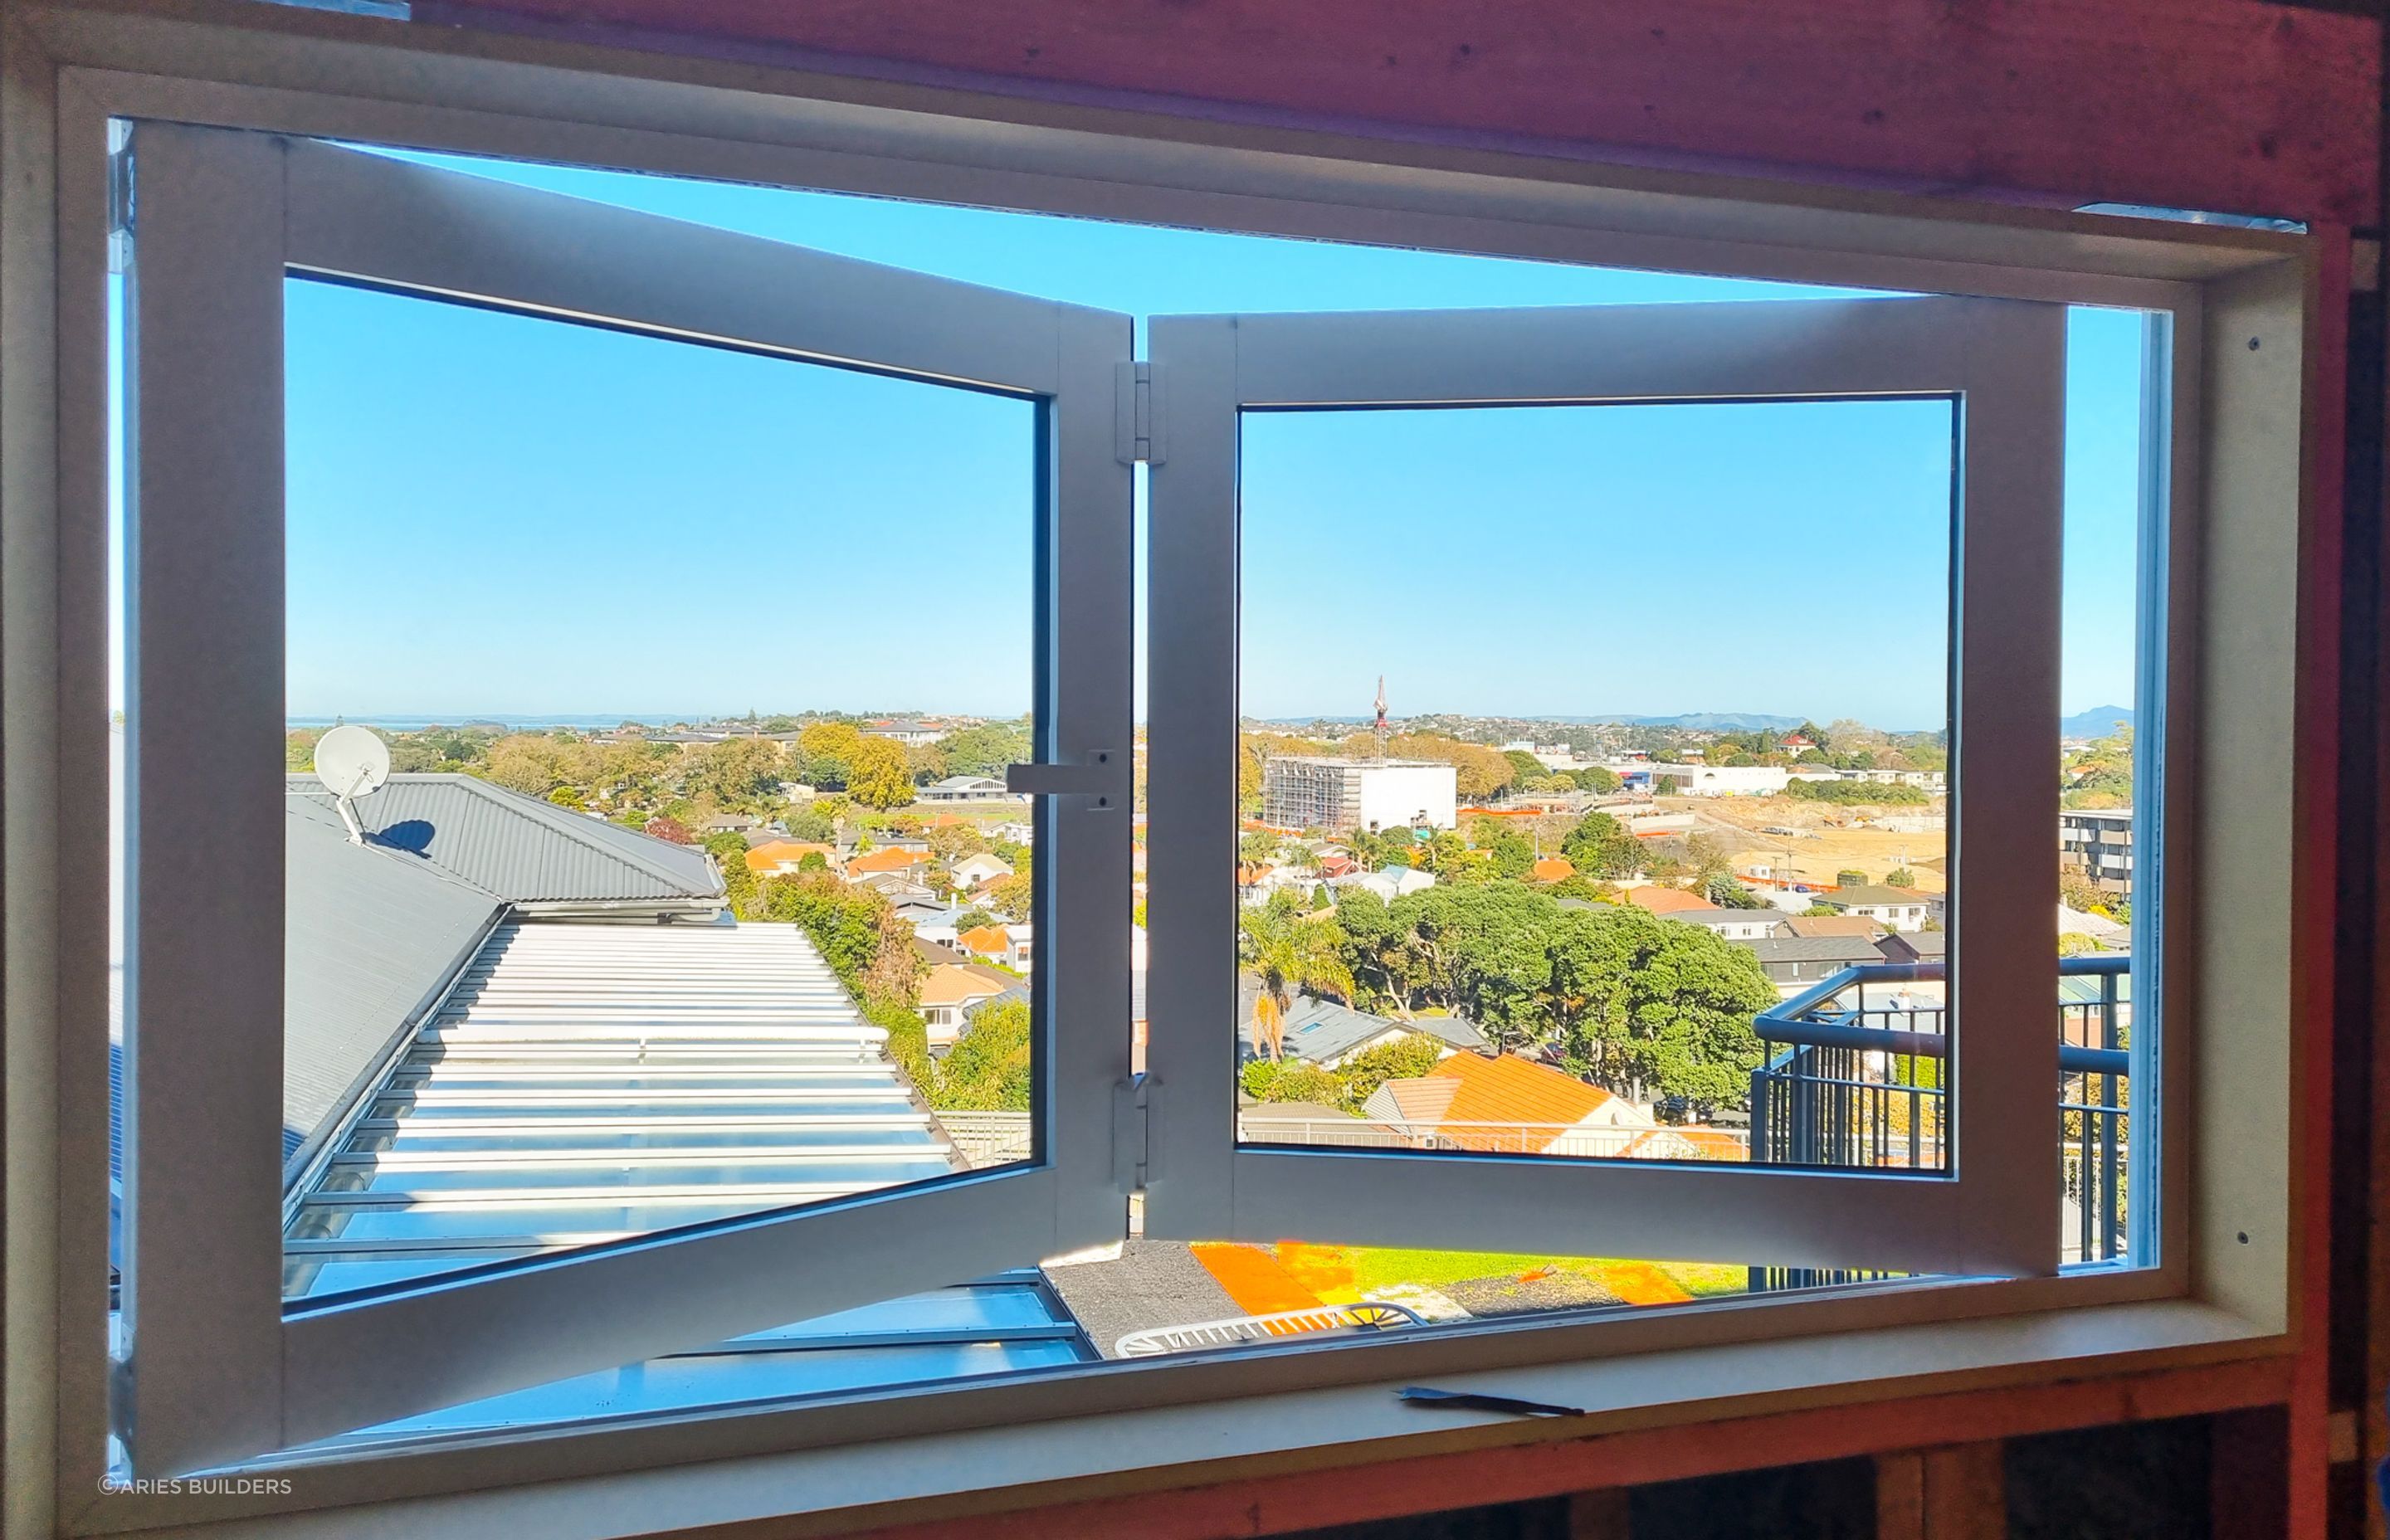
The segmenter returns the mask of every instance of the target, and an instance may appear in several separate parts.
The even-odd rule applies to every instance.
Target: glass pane
[[[1037,407],[1017,399],[297,278],[288,283],[288,872],[287,1292],[310,1297],[927,1181],[1029,1155],[1034,818],[995,776],[1032,755]]]
[[[1240,997],[1233,1033],[1246,1143],[1574,1158],[1946,1170],[1944,983],[1953,409],[1942,399],[1247,413],[1242,428]]]
[[[2152,321],[2135,313],[2078,308],[2071,314],[2062,648],[2060,872],[2062,1258],[2070,1264],[2153,1261],[2153,1233],[2130,1198],[2153,1187],[2155,1140],[2138,1139],[2128,1112],[2139,1088],[2154,1084],[2157,1020],[2136,1005],[2152,999],[2156,955],[2160,757],[2137,751],[2145,680],[2165,610],[2151,560],[2152,464],[2166,443],[2162,425],[2145,424],[2144,356],[2151,356]]]

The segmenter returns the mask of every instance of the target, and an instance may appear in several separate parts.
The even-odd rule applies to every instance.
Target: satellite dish
[[[352,806],[354,799],[379,789],[386,781],[391,769],[387,745],[368,728],[347,724],[330,729],[316,742],[314,762],[315,774],[323,785],[333,793],[353,843],[363,843],[363,830]]]

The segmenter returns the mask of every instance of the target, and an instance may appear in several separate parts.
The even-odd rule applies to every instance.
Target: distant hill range
[[[1805,717],[1745,712],[1692,712],[1671,715],[1607,714],[1491,716],[1484,720],[1550,724],[1558,725],[1637,725],[1716,732],[1741,732],[1792,729],[1803,725]],[[1302,725],[1315,723],[1364,725],[1371,719],[1361,716],[1326,715],[1314,717],[1284,717],[1266,719],[1272,725]],[[1397,723],[1416,719],[1396,718]],[[1431,716],[1446,713],[1420,713]]]
[[[2121,725],[2128,727],[2134,724],[2134,712],[2129,707],[2101,705],[2062,719],[2060,725],[2062,738],[2096,738],[2110,736]]]

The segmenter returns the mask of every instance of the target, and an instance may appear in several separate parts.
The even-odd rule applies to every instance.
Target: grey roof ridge
[[[473,792],[505,808],[542,819],[546,827],[582,845],[676,890],[687,891],[687,884],[685,876],[638,854],[635,848],[593,836],[585,826],[603,822],[573,815],[543,801],[493,784],[480,777],[461,773],[427,772],[427,776],[453,773],[455,779],[467,785]],[[702,852],[702,847],[688,847]]]
[[[367,830],[365,839],[355,842],[359,848],[373,853],[376,856],[402,862],[409,870],[419,871],[434,879],[464,890],[487,900],[503,910],[513,906],[513,902],[508,896],[473,880],[429,855],[399,849],[384,841],[377,831]],[[331,793],[301,790],[291,794],[303,800],[322,802],[331,800]]]

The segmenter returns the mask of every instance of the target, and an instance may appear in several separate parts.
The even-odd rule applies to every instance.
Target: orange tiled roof
[[[1616,1101],[1612,1094],[1548,1067],[1509,1055],[1488,1059],[1471,1052],[1449,1055],[1422,1079],[1451,1079],[1458,1084],[1441,1117],[1446,1123],[1516,1123],[1575,1125]],[[1493,1148],[1516,1141],[1497,1129],[1461,1130],[1444,1136],[1463,1147]],[[1561,1129],[1555,1126],[1550,1136],[1557,1138]]]
[[[1666,914],[1687,909],[1712,907],[1706,898],[1677,889],[1648,885],[1632,889],[1626,895],[1628,902],[1653,914]]]
[[[1573,862],[1563,857],[1554,856],[1538,859],[1534,863],[1530,875],[1533,880],[1545,883],[1557,882],[1574,875],[1575,871]]]
[[[931,969],[920,988],[919,1002],[923,1007],[962,1006],[993,997],[1006,987],[990,982],[970,969],[951,965],[940,965]]]
[[[834,849],[826,843],[775,840],[748,850],[745,859],[751,870],[760,873],[771,871],[783,865],[797,866],[807,853],[822,853],[826,863],[834,855]]]
[[[926,853],[895,847],[890,847],[853,857],[846,864],[845,871],[850,877],[882,872],[902,872],[928,863]]]
[[[961,931],[957,938],[957,944],[970,952],[1000,954],[1008,950],[1009,945],[1009,932],[1002,926],[983,925]]]

